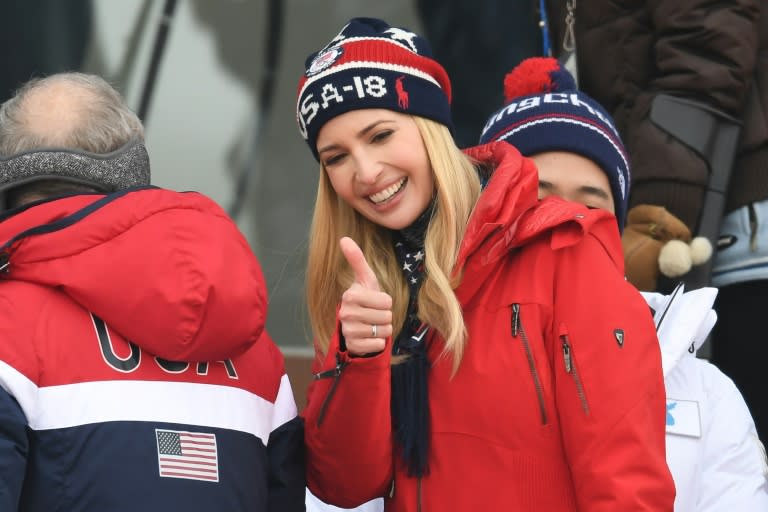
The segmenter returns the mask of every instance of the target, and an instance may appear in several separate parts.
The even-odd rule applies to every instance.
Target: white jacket
[[[675,512],[768,512],[768,467],[764,449],[757,436],[753,419],[740,393],[732,381],[712,364],[696,357],[695,353],[707,337],[717,318],[712,308],[717,292],[717,288],[703,288],[684,293],[681,286],[670,296],[644,292],[643,296],[654,311],[661,348],[667,396],[667,459],[676,487]]]

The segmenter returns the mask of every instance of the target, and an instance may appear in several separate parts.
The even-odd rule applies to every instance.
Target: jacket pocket
[[[514,338],[519,338],[527,361],[529,370],[536,392],[540,411],[541,423],[545,426],[548,422],[543,387],[540,375],[536,365],[531,346],[530,341],[523,325],[521,314],[521,308],[519,303],[515,303],[511,305],[511,333]]]
[[[574,348],[565,329],[561,327],[561,331],[559,336],[561,345],[563,365],[566,373],[570,376],[574,383],[578,399],[585,415],[590,415],[590,408],[585,389],[577,365]]]

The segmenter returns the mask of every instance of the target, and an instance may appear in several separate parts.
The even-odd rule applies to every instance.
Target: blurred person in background
[[[499,105],[502,99],[496,84],[502,79],[506,72],[525,58],[542,54],[541,30],[538,25],[538,5],[532,1],[484,0],[417,0],[415,4],[426,39],[430,41],[435,58],[444,66],[452,81],[453,99],[451,108],[455,139],[460,147],[469,147],[475,144],[477,136],[485,121],[485,115]]]
[[[93,7],[91,0],[26,0],[22,2],[11,0],[0,0],[0,45],[4,50],[0,54],[0,104],[10,98],[19,86],[36,76],[44,76],[58,72],[77,70],[81,69],[92,33]]]

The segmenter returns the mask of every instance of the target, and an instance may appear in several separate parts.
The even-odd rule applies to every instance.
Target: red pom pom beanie
[[[554,58],[537,57],[524,60],[505,77],[504,86],[506,104],[488,119],[480,137],[481,144],[493,141],[506,141],[513,145],[526,157],[548,151],[567,151],[579,154],[595,162],[606,174],[611,186],[620,232],[625,224],[629,196],[630,174],[627,153],[610,115],[594,100],[576,88],[573,78]]]

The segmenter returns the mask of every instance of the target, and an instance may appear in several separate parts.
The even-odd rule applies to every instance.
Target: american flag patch
[[[160,477],[178,478],[219,482],[216,436],[212,434],[181,431],[164,430],[156,429],[156,434]]]

